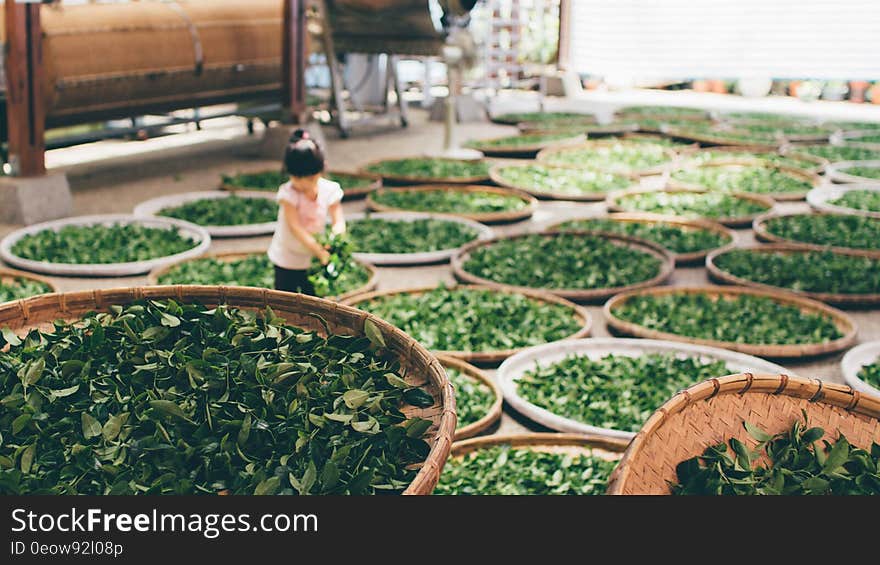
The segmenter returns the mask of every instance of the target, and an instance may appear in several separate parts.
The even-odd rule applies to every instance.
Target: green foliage
[[[858,378],[876,388],[880,389],[880,360],[878,360],[873,363],[863,366],[860,370],[857,375]]]
[[[843,207],[859,210],[876,212],[880,212],[880,190],[852,190],[846,192],[840,197],[829,202],[831,204]],[[880,169],[869,169],[875,172],[880,171]]]
[[[852,166],[848,167],[842,168],[839,171],[846,174],[873,179],[880,179],[880,167],[873,167]]]
[[[268,190],[275,191],[283,184],[290,180],[290,176],[285,172],[278,170],[273,170],[253,173],[240,173],[233,175],[222,175],[222,183],[226,186],[251,190]],[[375,181],[368,178],[337,172],[323,172],[322,177],[339,184],[343,190],[366,188]]]
[[[880,151],[850,146],[826,145],[799,145],[792,150],[792,154],[805,153],[824,158],[832,162],[842,161],[875,160],[880,159]]]
[[[514,124],[526,122],[565,122],[570,123],[574,122],[595,123],[595,117],[590,114],[571,112],[521,112],[519,113],[509,113],[493,116],[492,120],[501,123]]]
[[[717,232],[701,228],[688,227],[660,222],[620,220],[609,218],[587,218],[578,220],[572,220],[559,225],[557,229],[570,231],[585,230],[602,231],[620,234],[644,239],[660,245],[673,253],[682,254],[714,249],[730,243],[729,237]]]
[[[493,389],[483,382],[462,372],[452,368],[445,368],[446,372],[455,392],[457,420],[457,428],[460,429],[476,422],[488,414],[496,398]]]
[[[524,208],[528,205],[522,198],[512,195],[508,195],[487,191],[472,191],[468,192],[443,188],[438,188],[434,190],[380,190],[371,195],[375,203],[398,209],[412,211],[417,211],[456,214],[475,214],[517,211]]]
[[[638,106],[628,106],[620,108],[616,111],[617,115],[660,117],[668,118],[683,117],[702,117],[706,115],[706,110],[697,108],[666,106],[640,105]]]
[[[816,162],[796,156],[784,155],[774,152],[726,151],[720,151],[709,149],[702,150],[695,154],[690,158],[689,163],[698,165],[723,161],[739,159],[746,160],[756,160],[764,164],[772,166],[782,166],[802,170],[808,172],[812,172],[817,166]]]
[[[630,178],[623,175],[587,169],[575,169],[547,166],[536,163],[524,166],[512,165],[499,168],[498,173],[503,180],[515,187],[538,193],[551,193],[575,196],[594,195],[602,195],[609,192],[628,188],[636,182]]]
[[[546,165],[586,168],[619,173],[634,173],[653,168],[670,163],[673,158],[666,152],[667,148],[662,144],[643,142],[620,141],[612,144],[586,145],[580,147],[559,149],[549,153],[544,161]]]
[[[482,177],[488,178],[489,163],[482,161],[460,160],[433,158],[423,157],[425,158],[410,158],[387,160],[371,164],[365,168],[370,173],[386,176],[401,176],[417,178],[424,180],[457,179],[461,178]]]
[[[11,301],[51,292],[51,288],[47,284],[40,281],[28,278],[18,277],[14,277],[6,279],[0,279],[0,303]]]
[[[747,217],[768,211],[768,207],[760,203],[734,195],[720,192],[700,192],[652,191],[623,196],[617,200],[618,205],[625,211],[649,212],[695,218],[702,217],[712,219]]]
[[[765,194],[805,193],[812,189],[812,183],[779,169],[761,166],[741,165],[714,165],[676,171],[670,176],[673,180],[711,190],[718,190],[728,192],[741,192]]]
[[[13,334],[5,332],[0,340],[0,429],[4,438],[0,447],[0,494],[214,494],[225,491],[235,494],[362,494],[403,491],[416,474],[409,466],[425,459],[429,449],[420,419],[407,420],[400,408],[416,390],[400,380],[400,364],[366,338],[337,335],[323,336],[288,325],[268,309],[257,314],[225,306],[209,309],[199,304],[179,304],[169,300],[140,302],[89,315],[74,323],[57,322],[51,334],[33,330],[23,340],[13,339],[7,352],[1,346]]]
[[[517,148],[548,144],[555,141],[570,139],[574,136],[569,133],[542,133],[540,134],[531,134],[519,135],[483,140],[471,140],[465,143],[464,146],[478,150],[485,149],[489,150],[500,148]]]
[[[768,233],[789,241],[858,249],[880,249],[880,219],[854,215],[818,214],[799,214],[769,218],[764,225]]]
[[[333,235],[329,230],[317,238],[320,244],[324,245],[330,255],[330,259],[326,265],[322,265],[317,258],[313,258],[308,273],[308,277],[313,286],[317,296],[340,296],[345,293],[365,285],[369,279],[369,271],[353,259],[351,243],[346,234]]]
[[[348,232],[354,252],[400,254],[428,252],[458,248],[476,239],[480,235],[476,229],[461,223],[439,219],[394,220],[369,217],[348,222]]]
[[[234,226],[269,223],[276,220],[278,212],[278,205],[274,200],[263,198],[244,198],[234,195],[222,198],[208,198],[187,202],[181,205],[162,209],[158,215],[188,221],[203,226]]]

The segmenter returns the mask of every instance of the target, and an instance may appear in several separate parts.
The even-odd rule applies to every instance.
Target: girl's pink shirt
[[[290,182],[280,185],[276,198],[279,203],[288,203],[297,210],[299,222],[305,230],[314,235],[322,232],[328,221],[329,208],[342,200],[343,192],[338,183],[322,178],[318,182],[317,198],[314,200],[294,189]],[[308,269],[313,255],[296,237],[290,229],[285,214],[285,206],[279,206],[277,226],[268,251],[269,258],[274,264],[287,269]]]

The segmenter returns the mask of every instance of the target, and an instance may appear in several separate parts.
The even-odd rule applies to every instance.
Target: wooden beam
[[[8,0],[5,3],[5,25],[7,46],[5,64],[7,87],[7,111],[9,158],[15,176],[28,177],[41,176],[45,174],[44,152],[45,112],[43,89],[45,73],[42,50],[42,35],[39,3],[20,3]]]
[[[284,0],[283,7],[282,81],[282,102],[284,119],[293,123],[302,123],[305,118],[306,108],[305,75],[306,59],[306,16],[305,12],[307,0]]]
[[[571,0],[560,0],[559,9],[559,31],[557,57],[557,65],[560,70],[567,70],[570,63],[570,39],[571,31],[570,27],[571,15]]]

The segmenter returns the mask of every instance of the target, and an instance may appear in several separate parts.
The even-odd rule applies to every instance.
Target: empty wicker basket
[[[780,375],[744,373],[705,381],[677,394],[652,415],[631,443],[610,481],[608,494],[670,494],[669,482],[676,482],[676,467],[680,462],[701,454],[708,447],[736,438],[751,446],[753,442],[742,425],[746,421],[773,435],[786,430],[806,412],[810,426],[824,427],[827,439],[835,438],[842,433],[852,444],[868,450],[873,442],[880,442],[880,399],[860,393],[846,386]]]

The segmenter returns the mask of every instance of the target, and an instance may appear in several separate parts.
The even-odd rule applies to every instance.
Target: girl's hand
[[[321,249],[319,254],[316,256],[322,265],[326,265],[329,263],[330,259],[330,253],[325,249]]]

